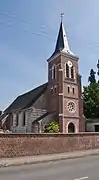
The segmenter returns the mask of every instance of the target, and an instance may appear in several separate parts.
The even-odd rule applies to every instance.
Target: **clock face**
[[[72,67],[72,62],[71,61],[67,61],[69,62],[67,63],[69,67]]]
[[[70,113],[75,113],[76,110],[76,106],[74,102],[72,101],[68,101],[67,104],[67,108]]]

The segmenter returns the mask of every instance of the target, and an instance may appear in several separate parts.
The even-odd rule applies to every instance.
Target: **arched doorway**
[[[75,131],[75,127],[73,123],[71,123],[73,122],[69,123],[68,128],[68,133],[74,133]]]

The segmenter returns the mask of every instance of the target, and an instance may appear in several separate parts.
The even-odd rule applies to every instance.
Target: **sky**
[[[47,81],[47,62],[46,60],[50,57],[54,50],[60,23],[60,14],[64,12],[64,17],[63,21],[68,38],[68,41],[71,49],[74,54],[79,57],[79,71],[82,76],[82,84],[87,86],[88,82],[88,76],[91,68],[94,68],[96,71],[96,66],[99,55],[99,0],[50,0],[0,0],[0,110],[4,110],[17,96],[28,91],[41,84]]]

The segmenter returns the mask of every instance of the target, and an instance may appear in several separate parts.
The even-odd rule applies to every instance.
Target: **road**
[[[74,159],[70,159],[61,161],[45,163],[30,165],[25,165],[13,167],[0,168],[0,180],[85,180],[99,180],[99,156],[88,156],[86,157]]]

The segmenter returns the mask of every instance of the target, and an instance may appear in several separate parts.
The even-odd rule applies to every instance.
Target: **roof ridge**
[[[43,84],[39,86],[38,86],[31,90],[26,92],[26,93],[19,95],[16,99],[19,97],[21,97],[29,93],[38,89],[39,88],[45,86],[43,85],[47,85],[48,82],[47,82]]]

